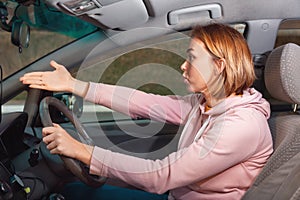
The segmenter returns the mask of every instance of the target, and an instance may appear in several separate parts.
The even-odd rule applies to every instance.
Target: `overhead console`
[[[104,29],[119,29],[124,30],[135,27],[144,23],[148,20],[149,16],[143,0],[46,0],[46,3],[69,15],[75,16],[80,18]]]

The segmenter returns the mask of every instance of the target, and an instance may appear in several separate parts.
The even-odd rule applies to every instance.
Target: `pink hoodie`
[[[126,155],[95,147],[93,152],[90,169],[90,173],[108,177],[120,179],[138,188],[154,193],[163,193],[170,190],[169,199],[184,199],[188,200],[199,199],[214,199],[231,200],[240,199],[259,173],[273,151],[271,134],[267,123],[270,113],[269,103],[265,100],[259,92],[254,89],[245,90],[242,96],[236,96],[227,98],[216,106],[205,112],[205,103],[199,93],[186,96],[164,96],[149,94],[123,87],[91,83],[85,99],[89,101],[100,104],[129,115],[134,118],[139,117],[149,118],[175,124],[186,124],[180,139],[177,151],[160,160],[149,160]],[[199,133],[200,126],[204,127]]]

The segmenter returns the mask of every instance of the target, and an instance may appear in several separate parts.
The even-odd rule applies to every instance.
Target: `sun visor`
[[[78,17],[86,21],[90,22],[99,27],[109,29],[123,29],[125,30],[130,28],[135,27],[144,23],[148,20],[149,16],[143,0],[57,0],[48,0],[47,3],[61,11],[67,14]]]

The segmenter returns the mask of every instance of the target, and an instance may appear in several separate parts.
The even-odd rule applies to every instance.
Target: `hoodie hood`
[[[243,91],[243,95],[239,95],[231,97],[226,98],[226,99],[218,104],[208,111],[202,113],[204,114],[212,116],[219,115],[229,110],[234,108],[241,107],[253,108],[264,114],[267,119],[270,117],[270,105],[262,96],[262,94],[253,88],[249,88],[249,89]],[[201,110],[204,111],[204,108],[205,104],[203,105],[202,103],[201,108]]]

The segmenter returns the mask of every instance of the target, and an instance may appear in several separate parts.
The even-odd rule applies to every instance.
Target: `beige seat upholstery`
[[[274,147],[275,150],[260,174],[255,181],[253,185],[247,192],[242,199],[245,200],[277,200],[300,199],[300,126],[300,114],[297,112],[288,111],[290,112],[272,113],[269,123],[272,134]],[[289,43],[273,50],[269,56],[265,68],[265,81],[266,87],[271,96],[276,99],[291,104],[300,104],[300,48],[298,45]]]

